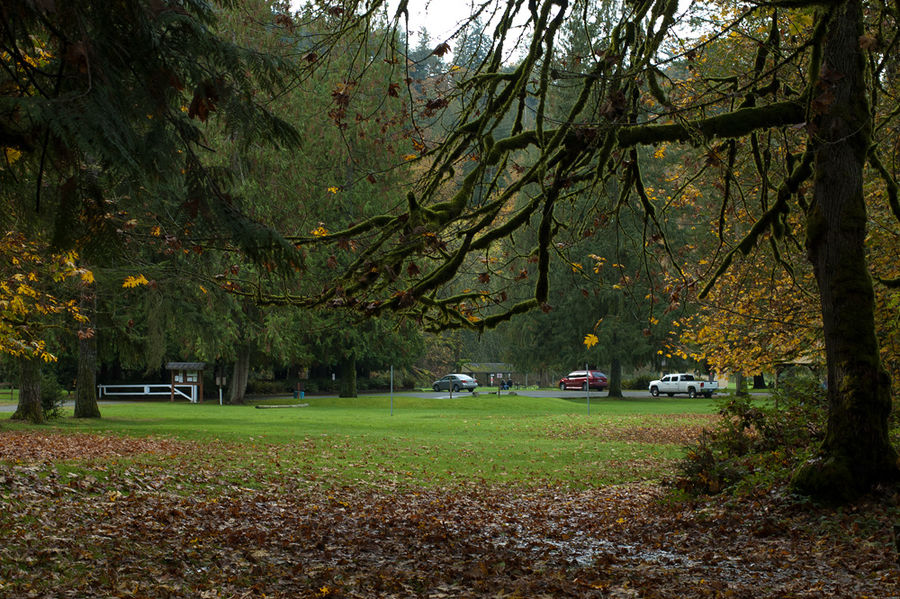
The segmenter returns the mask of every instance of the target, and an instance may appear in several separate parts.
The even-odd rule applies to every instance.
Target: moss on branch
[[[725,114],[680,124],[656,125],[652,124],[631,126],[618,129],[617,138],[620,147],[657,144],[663,142],[708,141],[718,138],[733,138],[740,137],[761,129],[799,124],[805,122],[805,110],[802,104],[794,101],[785,101],[765,106],[743,108]]]

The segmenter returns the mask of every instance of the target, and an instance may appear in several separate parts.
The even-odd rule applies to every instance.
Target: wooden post
[[[197,402],[202,404],[203,398],[203,371],[200,369],[197,373],[198,381],[198,395]]]
[[[174,402],[174,397],[175,375],[175,370],[171,370],[170,373],[171,377],[170,388],[170,402]]]

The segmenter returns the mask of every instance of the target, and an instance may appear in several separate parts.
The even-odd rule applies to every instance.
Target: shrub
[[[762,406],[746,397],[729,397],[724,399],[720,409],[721,419],[715,428],[704,431],[697,443],[689,447],[685,457],[679,464],[676,485],[683,490],[697,494],[715,494],[721,492],[743,494],[764,490],[787,483],[794,469],[804,461],[824,436],[826,409],[823,391],[816,382],[797,380],[781,386],[773,393],[774,405]]]
[[[368,389],[389,389],[391,383],[390,376],[390,372],[374,372],[366,379],[360,379],[359,383],[360,387]],[[395,379],[395,386],[397,383]]]
[[[54,419],[61,416],[61,410],[64,399],[64,391],[62,386],[53,373],[44,373],[41,378],[40,397],[45,418],[50,419]]]
[[[638,375],[633,378],[623,380],[623,388],[631,390],[647,390],[651,381],[655,378],[649,375]]]
[[[290,393],[291,391],[288,383],[283,381],[252,380],[248,382],[247,389],[247,393],[260,394],[277,394]]]

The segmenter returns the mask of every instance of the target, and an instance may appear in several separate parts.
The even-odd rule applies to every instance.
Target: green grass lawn
[[[0,598],[55,597],[63,590],[77,597],[461,597],[612,596],[615,589],[640,589],[649,597],[720,596],[725,589],[740,597],[808,596],[808,580],[831,580],[827,595],[895,597],[898,580],[890,524],[896,521],[896,509],[871,503],[834,520],[784,504],[778,494],[681,502],[653,483],[671,472],[684,444],[715,419],[716,400],[676,398],[592,399],[590,416],[584,400],[465,394],[452,400],[396,395],[391,417],[388,397],[306,398],[308,407],[278,409],[161,402],[102,404],[102,420],[74,420],[69,415],[40,426],[0,420]]]
[[[137,402],[102,406],[102,420],[75,420],[66,416],[40,428],[47,431],[94,433],[144,437],[150,436],[221,445],[221,451],[204,451],[205,460],[220,460],[222,468],[240,478],[244,463],[255,468],[288,470],[300,476],[322,477],[336,484],[381,483],[420,485],[468,484],[472,482],[524,484],[528,486],[554,484],[579,487],[657,478],[669,473],[673,461],[682,455],[684,445],[715,413],[715,401],[679,399],[592,399],[590,416],[584,400],[467,394],[453,399],[421,399],[399,394],[394,397],[394,414],[390,414],[390,398],[369,396],[351,399],[309,397],[303,400],[309,407],[281,409],[159,402]],[[5,430],[30,430],[29,425],[3,422]]]

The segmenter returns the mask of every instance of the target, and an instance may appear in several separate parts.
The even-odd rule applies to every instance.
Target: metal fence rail
[[[144,396],[148,395],[167,396],[171,396],[173,393],[186,399],[192,403],[197,403],[197,385],[177,383],[173,385],[167,384],[140,384],[98,385],[98,397],[101,398],[112,395],[121,396]]]

